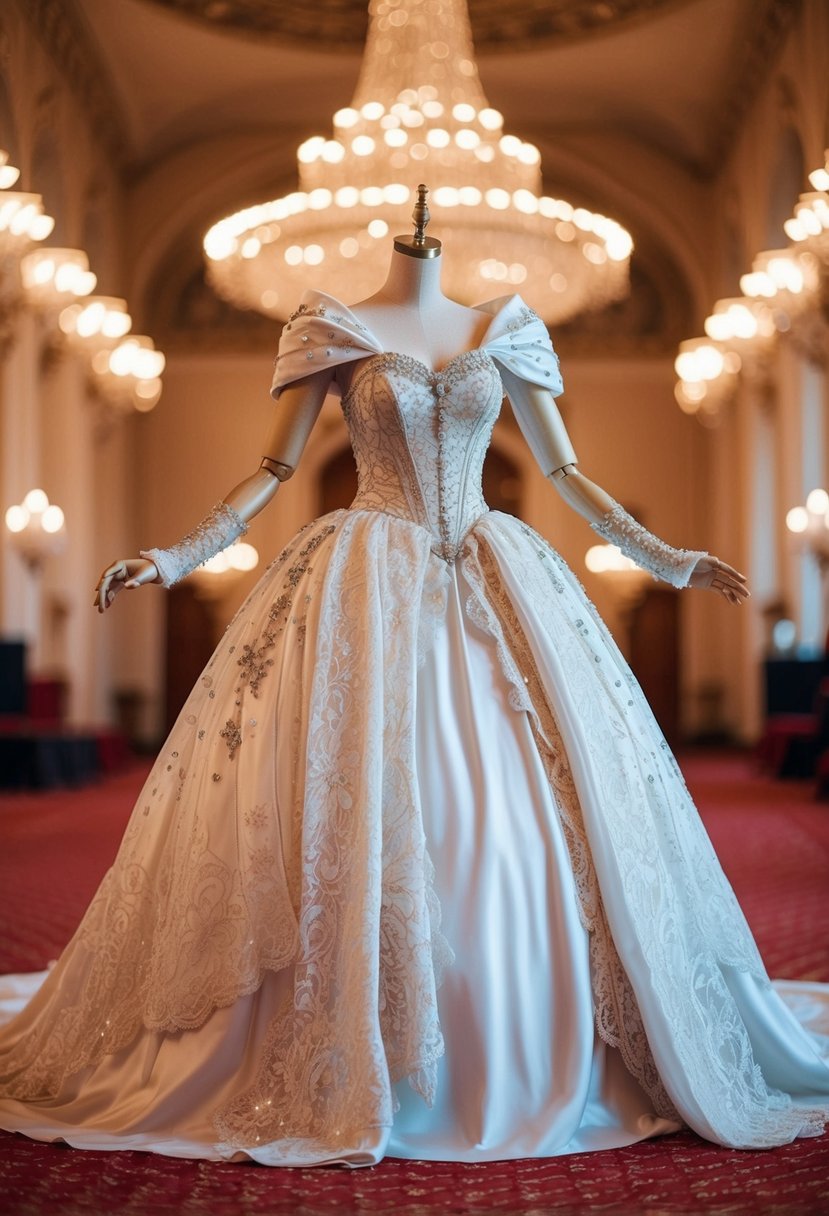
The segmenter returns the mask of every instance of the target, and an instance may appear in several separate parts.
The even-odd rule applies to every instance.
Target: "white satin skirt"
[[[401,1158],[475,1162],[554,1155],[618,1147],[679,1128],[659,1115],[616,1051],[595,1033],[587,934],[580,921],[573,872],[549,786],[526,713],[512,708],[493,640],[470,620],[464,605],[470,592],[458,565],[452,568],[446,614],[417,678],[417,777],[428,847],[434,865],[444,933],[456,956],[437,995],[446,1051],[439,1065],[437,1099],[431,1108],[403,1081],[396,1086],[398,1106],[392,1127],[379,1127],[329,1160],[355,1166],[374,1164],[387,1155]],[[259,990],[214,1013],[200,1029],[169,1034],[143,1030],[129,1046],[69,1079],[55,1099],[30,1105],[0,1099],[0,1126],[40,1140],[57,1140],[92,1150],[140,1149],[178,1157],[221,1159],[251,1158],[264,1164],[306,1165],[307,1159],[266,1144],[241,1151],[218,1141],[211,1117],[238,1092],[253,1083],[267,1025],[292,983],[290,970],[267,975]],[[756,1027],[757,1062],[793,1095],[826,1089],[827,1073],[801,1023],[829,1032],[829,988],[816,985],[783,984],[780,991],[799,1013],[799,1020],[779,996],[743,976],[733,978],[746,1019]],[[0,1010],[5,1019],[24,1006],[44,977],[40,973],[0,980]],[[781,1078],[774,1077],[776,1041],[801,1043],[800,1075]]]

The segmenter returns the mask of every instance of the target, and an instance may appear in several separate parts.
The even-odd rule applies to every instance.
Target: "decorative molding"
[[[691,302],[680,273],[669,257],[652,247],[646,254],[637,246],[631,262],[631,290],[626,298],[598,311],[581,314],[566,324],[556,326],[553,331],[556,348],[563,357],[588,355],[592,358],[638,355],[644,356],[673,354],[677,343],[690,324]]]
[[[717,126],[706,156],[699,169],[703,177],[714,178],[719,173],[738,136],[745,117],[768,78],[771,69],[783,50],[787,36],[802,8],[802,0],[754,0],[750,20],[746,25],[741,61],[735,65],[730,92],[724,104],[722,117]]]
[[[18,10],[32,32],[53,60],[60,75],[78,99],[93,123],[96,136],[113,162],[121,167],[128,160],[129,144],[126,125],[122,117],[119,103],[108,82],[107,69],[74,6],[70,0],[17,0]]]
[[[686,0],[559,0],[469,0],[469,10],[476,50],[489,52],[536,48],[539,44],[572,42],[619,30],[691,2]],[[309,5],[276,3],[272,0],[150,0],[157,5],[212,28],[259,40],[263,38],[306,45],[316,50],[340,52],[345,48],[358,52],[364,45],[367,27],[366,0],[316,0]]]

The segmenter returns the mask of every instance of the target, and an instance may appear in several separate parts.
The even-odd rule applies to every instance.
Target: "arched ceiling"
[[[581,137],[598,130],[632,137],[696,172],[714,172],[798,6],[799,0],[507,0],[470,0],[471,19],[483,85],[491,103],[505,114],[508,129],[532,138],[540,127]],[[124,132],[120,155],[132,171],[217,132],[294,126],[302,134],[330,132],[332,112],[350,102],[358,75],[367,3],[354,0],[160,0],[26,0],[31,17],[65,62],[71,26],[87,45],[95,83],[105,80]]]
[[[26,13],[44,41],[73,77],[101,132],[118,131],[111,150],[122,166],[135,281],[167,276],[190,282],[197,273],[197,243],[205,221],[263,197],[259,189],[275,181],[293,188],[296,147],[308,134],[330,132],[332,112],[350,101],[357,80],[367,4],[364,0],[311,0],[311,4],[261,0],[27,0]],[[611,214],[633,228],[651,308],[664,282],[674,282],[674,292],[694,299],[693,277],[676,270],[695,262],[706,180],[717,174],[747,107],[769,71],[800,0],[469,0],[482,83],[491,103],[505,114],[507,129],[540,145],[546,190]],[[190,216],[192,196],[210,200],[204,215]]]

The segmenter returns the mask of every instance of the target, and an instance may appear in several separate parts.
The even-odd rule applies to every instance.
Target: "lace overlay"
[[[603,539],[617,546],[623,553],[656,578],[667,582],[677,588],[687,587],[691,576],[699,560],[708,554],[702,551],[677,550],[651,533],[618,504],[614,503],[612,508],[600,523],[590,525]]]
[[[357,513],[346,526],[389,563],[384,588],[392,602],[373,596],[364,576],[373,563],[346,544],[327,573],[325,629],[319,630],[307,728],[305,785],[301,827],[302,902],[293,998],[271,1023],[256,1085],[218,1114],[217,1129],[224,1140],[239,1146],[288,1137],[296,1146],[320,1139],[330,1147],[349,1143],[366,1128],[392,1123],[390,1082],[407,1076],[428,1101],[434,1095],[437,1062],[444,1049],[437,1016],[436,970],[452,956],[441,934],[416,792],[412,683],[416,665],[420,590],[432,557],[423,532],[371,513],[367,519]],[[394,544],[387,534],[395,526]]]
[[[155,548],[139,552],[141,556],[155,563],[162,585],[169,588],[247,532],[248,526],[231,506],[225,502],[219,502],[198,526],[179,542],[167,550]]]

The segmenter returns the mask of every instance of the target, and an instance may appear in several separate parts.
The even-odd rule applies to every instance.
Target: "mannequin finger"
[[[746,576],[725,562],[718,561],[718,569],[721,573],[731,577],[739,582],[744,583],[747,581]]]

